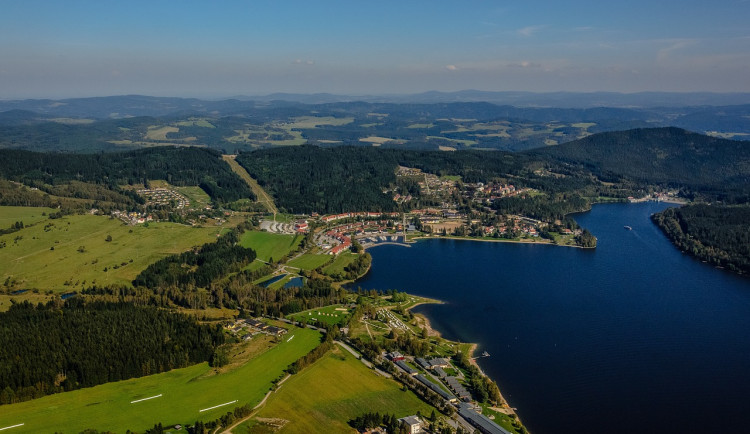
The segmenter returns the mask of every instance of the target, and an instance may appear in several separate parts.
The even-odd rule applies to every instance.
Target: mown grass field
[[[291,319],[298,321],[302,319],[309,321],[316,320],[330,324],[345,324],[350,315],[350,309],[346,308],[339,304],[312,309],[291,315]]]
[[[336,258],[333,263],[323,268],[323,273],[331,275],[341,274],[345,273],[344,268],[345,267],[355,261],[357,257],[357,255],[350,252],[345,252],[339,254]]]
[[[264,261],[268,261],[272,258],[278,260],[297,247],[302,241],[303,237],[289,234],[280,234],[258,231],[247,231],[241,236],[240,243],[243,247],[248,247],[255,250],[258,258]]]
[[[305,270],[313,270],[325,264],[333,258],[329,255],[323,254],[305,254],[288,262],[288,265],[299,268]]]
[[[33,207],[0,206],[0,229],[7,229],[16,222],[19,221],[23,222],[26,226],[48,219],[48,215],[53,212],[57,212],[57,210],[51,208]]]
[[[338,347],[314,364],[286,381],[277,392],[271,395],[265,405],[258,413],[258,417],[267,418],[280,418],[290,421],[278,433],[312,433],[355,432],[346,422],[366,412],[376,412],[394,414],[398,417],[413,415],[419,410],[422,414],[429,415],[434,409],[409,391],[402,391],[398,382],[378,376],[346,351]],[[236,430],[235,433],[254,432],[252,429]]]
[[[205,363],[152,376],[101,385],[91,388],[53,395],[27,402],[2,406],[0,413],[0,428],[23,423],[25,425],[7,431],[14,433],[50,433],[54,432],[77,433],[89,428],[122,433],[129,429],[141,432],[159,422],[167,426],[178,424],[187,425],[199,420],[214,420],[239,405],[258,403],[272,386],[272,380],[280,377],[287,366],[314,348],[319,344],[320,334],[314,330],[293,328],[281,342],[234,370],[216,375],[209,375],[214,371]],[[235,400],[234,404],[203,412],[199,410]],[[161,397],[131,404],[131,401],[159,395]],[[295,339],[286,341],[293,334]]]
[[[0,283],[9,278],[16,281],[15,289],[26,289],[37,288],[44,291],[64,292],[80,289],[85,286],[111,284],[129,284],[136,275],[150,264],[167,255],[181,252],[216,239],[219,228],[196,228],[170,223],[150,223],[147,228],[143,225],[127,226],[118,220],[103,216],[83,215],[72,215],[58,219],[41,221],[35,225],[14,233],[0,236],[0,244],[5,241],[5,247],[0,249]],[[111,241],[105,241],[111,235]]]

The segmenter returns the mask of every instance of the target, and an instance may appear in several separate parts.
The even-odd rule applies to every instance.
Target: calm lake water
[[[575,215],[577,221],[598,236],[598,249],[588,250],[550,246],[447,240],[424,240],[410,247],[382,246],[370,249],[373,259],[372,271],[354,285],[369,289],[397,289],[446,301],[444,305],[422,305],[414,310],[425,314],[446,338],[479,344],[492,357],[479,359],[480,366],[491,376],[532,433],[747,432],[750,385],[750,279],[714,268],[677,251],[648,217],[668,206],[662,203],[595,205],[591,212]]]

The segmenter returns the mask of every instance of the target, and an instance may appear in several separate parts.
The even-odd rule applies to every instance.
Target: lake
[[[750,388],[750,278],[719,270],[678,251],[649,219],[650,215],[671,205],[660,203],[595,205],[590,212],[574,215],[577,221],[599,238],[596,250],[540,245],[449,240],[423,240],[407,248],[386,245],[368,249],[373,257],[373,269],[354,285],[369,289],[396,289],[443,300],[445,305],[421,305],[414,310],[425,315],[446,338],[479,344],[479,352],[487,350],[492,357],[477,360],[485,372],[491,376],[532,433],[719,432],[747,432],[747,405]]]

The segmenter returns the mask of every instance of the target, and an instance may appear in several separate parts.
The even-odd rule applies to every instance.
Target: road
[[[388,373],[374,367],[373,363],[367,360],[355,350],[345,343],[337,340],[333,341],[340,346],[345,349],[357,358],[366,366],[371,369],[374,369],[376,373],[386,378],[391,378],[392,376]]]

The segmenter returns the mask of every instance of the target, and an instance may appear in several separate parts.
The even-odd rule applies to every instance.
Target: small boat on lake
[[[632,227],[627,225],[623,227],[627,230],[632,230]]]

